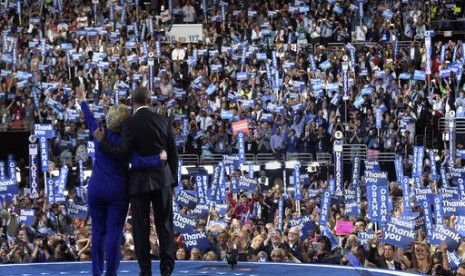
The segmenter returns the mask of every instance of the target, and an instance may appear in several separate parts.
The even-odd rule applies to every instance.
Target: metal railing
[[[274,161],[276,160],[276,156],[275,158],[274,154],[268,153],[258,153],[256,156],[256,163],[259,165],[263,165],[268,162]]]
[[[449,123],[454,122],[455,122],[455,129],[457,134],[465,134],[465,118],[458,118],[442,117],[441,119],[440,117],[439,125],[441,133],[449,130]]]
[[[313,159],[312,155],[309,153],[287,153],[286,156],[286,161],[290,161],[295,160],[299,161],[302,164],[306,164],[312,161]]]
[[[394,161],[396,157],[396,153],[394,152],[380,152],[378,155],[378,159],[376,159],[380,162],[394,162]]]
[[[430,22],[431,28],[436,32],[441,32],[452,31],[454,35],[455,34],[464,34],[465,32],[465,19],[459,19],[457,20],[434,20]]]
[[[198,165],[200,161],[199,158],[200,157],[196,154],[182,154],[180,159],[183,160],[183,165]]]
[[[332,157],[330,153],[325,152],[321,152],[316,154],[316,158],[317,162],[321,165],[327,165],[332,164]]]
[[[367,151],[367,146],[364,144],[343,144],[343,159],[344,163],[349,163],[353,162],[354,157],[358,156],[361,160],[365,160],[366,159]]]

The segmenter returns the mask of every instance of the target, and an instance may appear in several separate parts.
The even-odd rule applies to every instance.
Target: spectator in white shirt
[[[366,39],[367,27],[365,25],[361,24],[355,27],[354,35],[355,41],[366,41]]]
[[[195,19],[196,12],[194,6],[192,6],[191,1],[188,0],[182,8],[183,16],[184,14],[183,21],[185,23],[194,23]]]
[[[455,101],[456,115],[457,118],[465,118],[465,93],[463,90]]]
[[[177,42],[175,49],[174,48],[171,54],[171,57],[173,61],[181,61],[185,59],[185,57],[186,53],[184,47],[183,49],[180,42]]]

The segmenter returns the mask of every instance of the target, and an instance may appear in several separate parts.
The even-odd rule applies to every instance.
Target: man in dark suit
[[[173,187],[177,186],[178,156],[174,137],[169,120],[151,111],[146,104],[150,101],[150,93],[146,88],[138,87],[131,95],[134,113],[129,119],[123,123],[121,133],[122,141],[120,146],[115,146],[105,139],[103,131],[97,130],[94,134],[100,142],[99,149],[118,157],[128,157],[134,150],[143,156],[157,154],[166,148],[168,156],[167,163],[161,167],[137,170],[131,170],[129,180],[129,192],[132,214],[135,251],[141,271],[139,275],[151,275],[150,238],[150,203],[152,204],[160,248],[160,271],[162,275],[171,275],[174,265],[176,246],[173,234],[173,214],[172,203]]]
[[[377,244],[375,243],[369,243],[370,249],[369,247],[368,257],[367,259],[378,267],[393,270],[402,270],[401,263],[397,261],[394,260],[396,250],[394,246],[390,244],[384,244],[382,250],[383,248],[382,254],[379,254]]]
[[[89,84],[87,79],[84,75],[83,69],[82,67],[78,67],[77,76],[74,77],[72,81],[72,85],[73,89],[74,90],[81,85],[84,85],[86,92],[89,87]]]

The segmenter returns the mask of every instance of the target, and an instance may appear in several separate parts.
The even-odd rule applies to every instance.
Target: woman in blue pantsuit
[[[162,151],[159,155],[143,157],[134,155],[129,160],[116,158],[103,153],[98,150],[99,143],[94,138],[95,148],[95,160],[93,165],[92,174],[89,180],[88,187],[88,198],[89,210],[92,220],[92,267],[93,275],[103,275],[104,265],[104,259],[106,262],[106,271],[105,275],[116,275],[121,257],[121,245],[123,234],[123,230],[128,209],[129,200],[128,197],[128,183],[127,179],[130,161],[132,167],[137,168],[160,166],[163,160],[166,160],[166,152]],[[119,132],[121,124],[130,114],[128,109],[124,104],[110,107],[106,117],[106,126],[105,130],[106,136],[113,144],[117,145],[122,141]],[[80,105],[88,128],[92,134],[99,126],[90,109],[85,99],[85,93],[81,89],[78,93],[78,97],[81,101]]]

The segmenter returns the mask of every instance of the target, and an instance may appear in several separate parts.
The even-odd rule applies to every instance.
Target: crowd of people
[[[425,128],[433,130],[436,154],[442,163],[448,154],[449,144],[443,135],[440,122],[454,111],[457,118],[465,118],[465,90],[463,68],[465,44],[459,41],[432,38],[430,56],[425,44],[433,21],[463,17],[463,1],[335,1],[152,1],[148,4],[137,1],[100,1],[96,6],[89,1],[25,1],[19,11],[14,2],[2,6],[0,113],[2,130],[23,129],[33,132],[34,124],[52,124],[56,134],[49,144],[50,170],[66,165],[72,169],[82,159],[88,169],[92,166],[87,150],[87,142],[91,137],[76,99],[77,90],[84,89],[95,117],[103,121],[110,106],[125,102],[137,86],[150,87],[149,72],[154,74],[152,101],[152,110],[171,119],[179,154],[197,154],[201,160],[209,160],[214,154],[233,155],[239,152],[237,135],[233,135],[233,123],[246,119],[245,149],[248,154],[269,153],[281,159],[292,153],[309,153],[315,161],[318,153],[332,153],[336,132],[341,130],[345,144],[365,145],[370,156],[375,158],[379,152],[394,152],[404,157],[405,168],[411,167],[414,145],[424,145]],[[207,231],[209,244],[204,248],[187,247],[181,233],[176,234],[178,260],[227,260],[232,248],[238,251],[238,261],[259,261],[345,264],[411,271],[439,275],[465,274],[465,265],[451,266],[447,247],[430,245],[421,230],[411,247],[405,249],[381,242],[383,231],[367,218],[368,200],[364,195],[360,217],[346,216],[344,203],[332,204],[328,217],[329,229],[335,229],[337,220],[353,221],[353,232],[336,237],[341,241],[334,245],[332,234],[319,229],[322,202],[311,195],[320,194],[331,183],[324,176],[304,185],[299,203],[285,190],[282,177],[254,191],[233,194],[230,188],[225,213],[210,209],[207,215],[196,218],[198,231]],[[0,247],[1,263],[13,263],[90,260],[92,221],[73,216],[67,211],[68,202],[49,204],[43,188],[36,199],[22,192],[11,202],[2,201]],[[194,43],[162,40],[174,23],[202,23],[203,37]],[[123,260],[135,259],[130,210],[121,249]],[[35,209],[35,221],[30,225],[18,223],[18,209]],[[291,219],[308,216],[313,229],[308,233],[290,223]],[[428,187],[441,188],[438,182],[431,180],[430,160],[425,165],[424,184]],[[78,185],[75,171],[68,180],[68,201],[77,199],[73,187]],[[150,236],[152,258],[158,258],[157,234],[153,229]],[[389,193],[395,203],[402,197],[402,191],[394,181]],[[365,244],[359,244],[360,232],[379,231]],[[184,190],[195,190],[195,180],[184,178],[182,182]],[[455,251],[462,261],[465,256],[465,243],[461,242]],[[447,219],[444,224],[454,228],[460,214]],[[148,63],[149,52],[157,53],[152,71]],[[21,187],[28,187],[27,169],[23,171]],[[228,185],[241,171],[236,171],[225,178]],[[284,200],[282,211],[282,223],[278,221],[280,199]],[[463,156],[453,162],[459,169],[464,165]],[[179,205],[179,213],[190,215],[190,209]],[[395,206],[392,216],[401,215],[403,207]],[[463,149],[464,141],[457,138],[457,149]],[[346,186],[350,187],[350,179],[345,179]]]

